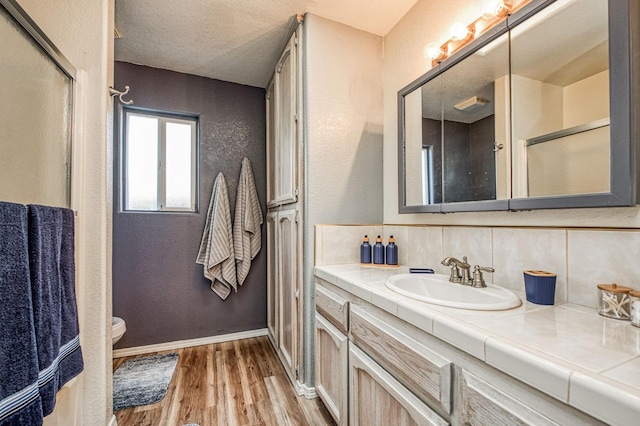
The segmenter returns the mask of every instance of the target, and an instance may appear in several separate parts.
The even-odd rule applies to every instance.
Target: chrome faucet
[[[468,257],[464,256],[462,261],[452,257],[447,257],[442,260],[441,264],[445,266],[451,266],[451,271],[449,281],[455,283],[460,283],[464,285],[471,285],[472,281],[470,275],[470,264],[466,262]]]

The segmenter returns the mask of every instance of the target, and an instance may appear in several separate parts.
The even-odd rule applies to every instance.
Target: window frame
[[[120,184],[121,190],[121,211],[128,213],[198,213],[199,209],[199,120],[198,116],[132,107],[122,107],[122,114],[121,163]],[[158,128],[157,189],[157,201],[156,208],[151,210],[128,209],[127,202],[128,178],[127,174],[128,164],[127,152],[129,119],[132,115],[158,119]],[[166,123],[186,124],[191,126],[191,206],[187,208],[175,207],[166,207]]]

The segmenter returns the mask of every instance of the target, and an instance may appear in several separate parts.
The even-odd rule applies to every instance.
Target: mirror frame
[[[452,67],[557,0],[533,0],[520,9],[411,83],[398,91],[398,197],[399,213],[433,213],[576,208],[634,206],[640,197],[637,172],[640,168],[640,153],[638,137],[640,133],[640,82],[634,85],[634,81],[640,81],[640,0],[609,0],[609,46],[611,149],[611,192],[600,193],[536,197],[434,204],[430,205],[406,205],[405,160],[404,97]]]

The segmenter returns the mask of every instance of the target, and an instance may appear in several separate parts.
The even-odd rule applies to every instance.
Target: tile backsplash
[[[439,263],[444,257],[451,256],[461,259],[466,255],[471,265],[491,266],[496,270],[494,274],[485,274],[486,280],[510,289],[524,291],[523,269],[541,269],[557,274],[555,302],[569,302],[597,309],[597,284],[614,282],[640,290],[640,230],[618,230],[543,228],[377,225],[316,225],[315,265],[359,263],[359,247],[365,234],[369,235],[372,245],[377,235],[382,235],[385,245],[392,234],[399,248],[399,260],[401,265],[433,268],[439,273],[447,274],[449,269]]]

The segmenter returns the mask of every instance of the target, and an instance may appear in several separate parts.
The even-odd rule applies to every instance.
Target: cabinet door
[[[280,285],[279,304],[279,349],[286,367],[291,373],[296,373],[297,364],[298,324],[298,310],[297,299],[299,286],[298,279],[298,234],[296,218],[298,212],[294,209],[280,211],[278,215],[277,234],[276,242],[277,248],[276,252],[278,265],[278,280]]]
[[[277,236],[278,212],[271,212],[267,214],[267,307],[267,317],[268,335],[274,346],[278,347],[279,338],[278,327],[279,324],[277,312],[277,302],[280,292],[280,288],[278,279],[278,258],[276,250],[277,244]]]
[[[297,54],[297,32],[291,38],[278,62],[274,78],[275,84],[274,92],[275,96],[275,165],[270,176],[274,181],[274,192],[273,197],[270,201],[270,205],[281,205],[295,202],[297,198],[296,190],[297,186],[298,157],[297,152],[297,83],[298,79]]]
[[[544,426],[559,425],[538,412],[516,400],[479,378],[465,370],[462,370],[460,392],[461,411],[460,415],[462,424],[485,426],[502,425],[537,425]]]
[[[277,194],[275,174],[277,169],[276,165],[277,159],[277,154],[275,112],[275,82],[272,80],[267,89],[265,98],[266,104],[266,123],[267,127],[266,132],[266,144],[267,166],[267,205],[273,205],[272,200],[276,199]]]
[[[348,422],[347,410],[348,398],[348,338],[322,316],[316,312],[315,321],[315,375],[316,391],[327,409],[339,426],[346,426]]]
[[[399,426],[418,425],[448,425],[446,421],[432,410],[357,347],[353,343],[349,343],[349,374],[350,384],[349,409],[350,425],[395,425]]]
[[[428,347],[406,335],[392,325],[356,306],[352,306],[350,313],[350,328],[352,341],[425,402],[432,401],[437,404],[447,414],[451,414],[451,397],[452,363]]]

